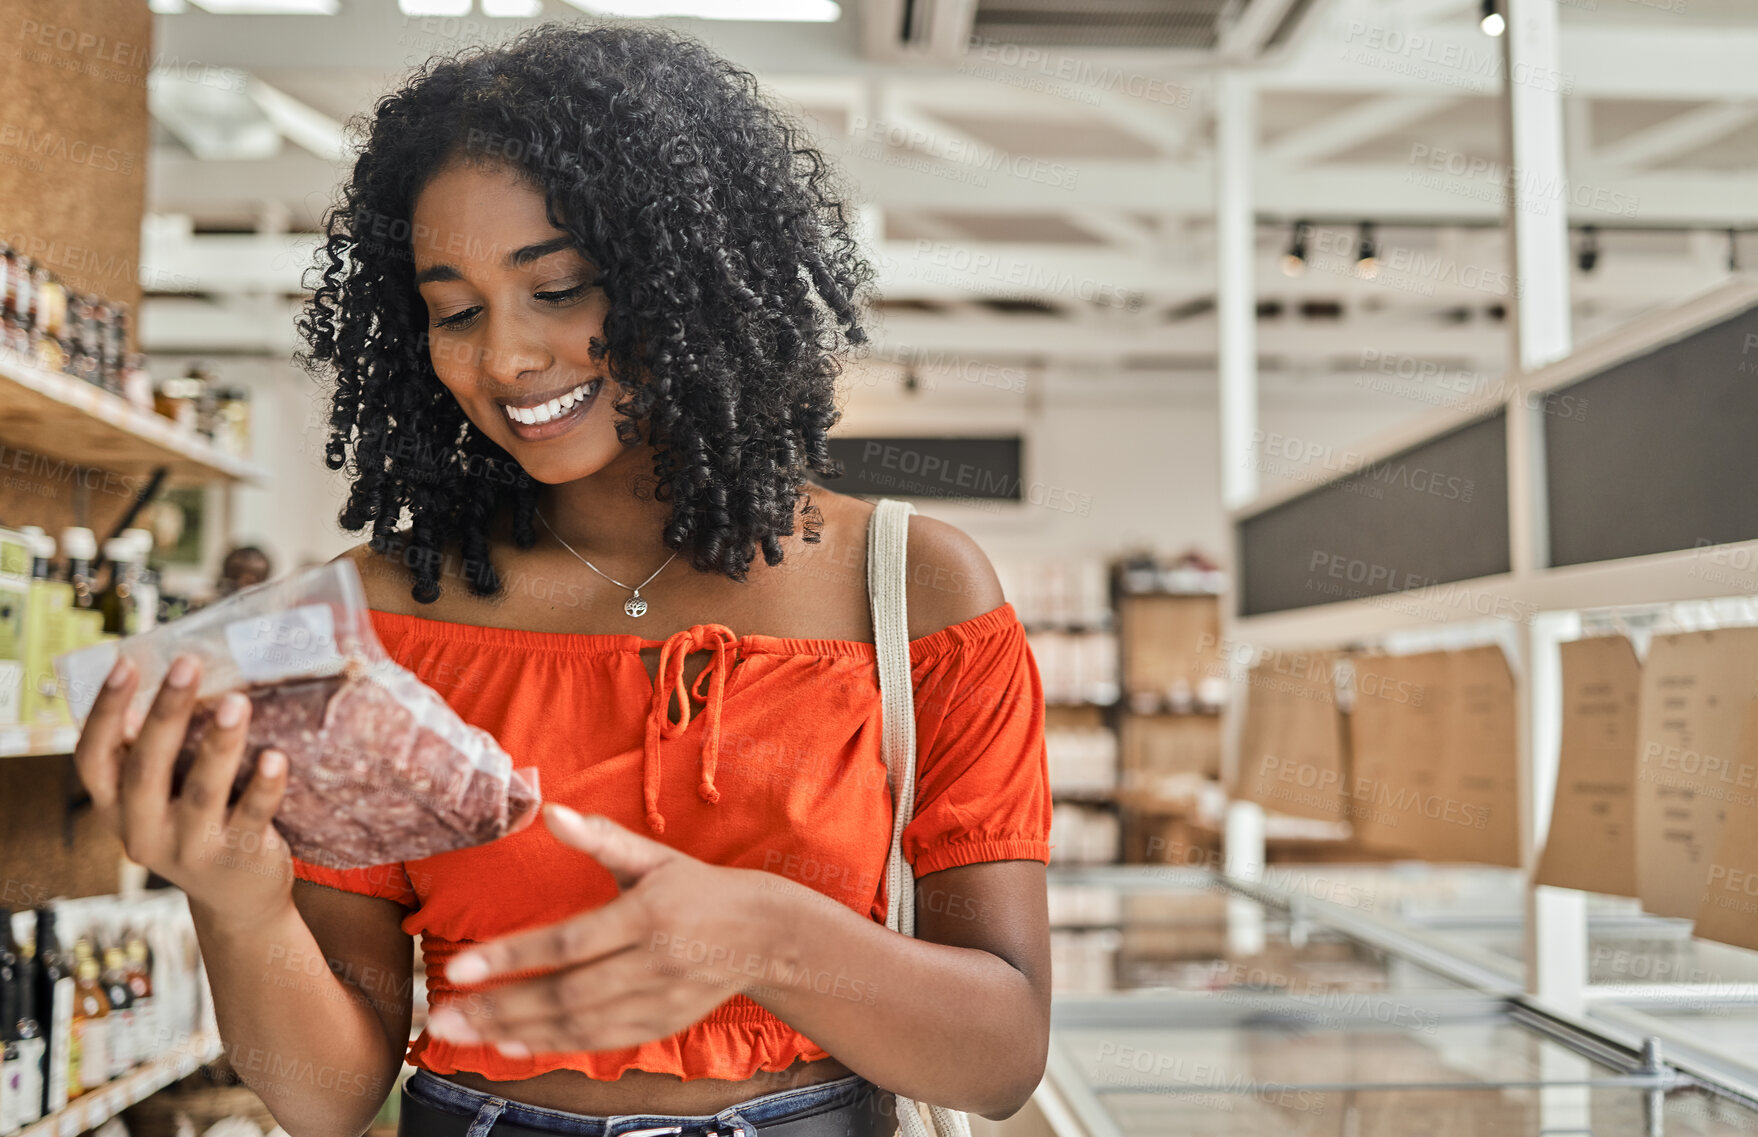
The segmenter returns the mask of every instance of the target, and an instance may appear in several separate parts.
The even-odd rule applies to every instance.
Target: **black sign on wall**
[[[1022,480],[1022,438],[1017,436],[845,437],[829,439],[830,455],[844,464],[844,476],[826,480],[827,485],[841,492],[897,498],[953,498],[1016,501],[1024,500]]]
[[[1544,430],[1551,566],[1564,566],[1758,539],[1758,308],[1752,308],[1546,396]]]
[[[1240,565],[1240,615],[1248,616],[1418,589],[1508,572],[1510,568],[1506,412],[1500,409],[1492,415],[1369,464],[1239,522],[1236,530]],[[1444,594],[1437,603],[1488,616],[1502,613],[1478,608],[1485,599],[1462,589]]]

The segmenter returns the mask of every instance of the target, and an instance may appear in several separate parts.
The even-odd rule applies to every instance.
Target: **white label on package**
[[[318,603],[233,622],[226,626],[226,639],[242,676],[247,682],[268,681],[293,676],[335,671],[343,662],[336,645],[331,607],[327,604]]]

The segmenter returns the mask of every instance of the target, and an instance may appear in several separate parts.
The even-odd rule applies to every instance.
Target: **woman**
[[[291,860],[270,829],[286,762],[266,756],[245,795],[226,812],[248,710],[234,705],[174,801],[167,777],[199,676],[175,667],[134,739],[119,718],[138,677],[121,664],[83,731],[77,761],[94,797],[139,860],[189,893],[231,1061],[293,1137],[359,1134],[408,1056],[404,1133],[657,1132],[891,1133],[890,1093],[1003,1119],[1022,1107],[1042,1075],[1048,1036],[1047,827],[1041,687],[1020,626],[983,554],[957,529],[919,517],[909,521],[907,604],[918,745],[918,802],[903,843],[918,879],[918,939],[886,930],[883,873],[892,824],[864,565],[868,504],[806,483],[836,472],[827,450],[840,352],[863,339],[858,299],[869,278],[821,157],[740,71],[693,42],[652,30],[544,25],[501,47],[430,64],[377,105],[341,204],[329,217],[322,276],[301,324],[311,367],[335,373],[328,463],[353,477],[341,523],[372,538],[353,551],[386,649],[541,775],[546,822],[479,849],[347,872]],[[421,933],[432,1015],[408,1047],[413,933]]]

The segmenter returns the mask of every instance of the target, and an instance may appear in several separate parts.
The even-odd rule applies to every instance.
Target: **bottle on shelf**
[[[0,908],[0,1137],[6,1137],[22,1127],[21,1106],[24,1093],[23,1058],[18,1029],[20,1018],[18,980],[22,962],[11,941],[9,909]]]
[[[102,949],[102,967],[99,980],[110,1009],[109,1045],[110,1049],[109,1077],[121,1077],[140,1061],[137,1033],[138,1024],[134,1008],[133,990],[128,978],[126,957],[123,948],[113,943]]]
[[[103,616],[104,632],[128,636],[141,630],[137,594],[139,574],[137,542],[124,534],[105,541],[103,552],[110,567],[109,583],[98,598],[98,606]]]
[[[9,916],[0,920],[0,935],[18,958],[14,986],[14,1008],[16,1013],[14,1037],[19,1056],[18,1070],[21,1082],[14,1104],[16,1119],[21,1126],[31,1124],[40,1119],[43,1107],[42,1067],[44,1044],[35,1009],[36,1005],[32,980],[33,956],[13,937],[13,919]]]
[[[125,935],[125,978],[131,994],[135,1020],[136,1060],[144,1063],[156,1057],[165,1046],[160,1038],[157,1008],[152,981],[152,967],[149,947],[143,934],[131,927]]]
[[[31,296],[34,307],[31,336],[31,349],[38,367],[58,373],[64,369],[67,356],[63,342],[67,310],[67,292],[60,282],[52,278],[45,268],[37,266],[31,275]]]
[[[143,528],[131,528],[123,531],[120,537],[133,541],[135,545],[136,582],[134,590],[135,610],[139,631],[150,630],[157,625],[157,613],[159,602],[159,573],[149,565],[155,542],[150,530]]]
[[[128,353],[124,358],[120,379],[121,393],[128,402],[139,410],[151,412],[155,409],[152,379],[143,355],[139,353]]]
[[[36,910],[37,924],[34,970],[34,995],[41,1019],[45,1049],[43,1075],[44,1094],[43,1113],[51,1113],[64,1107],[69,1099],[70,1070],[75,979],[70,964],[70,957],[60,949],[53,908],[41,908]]]
[[[22,354],[29,351],[28,321],[30,306],[29,262],[16,250],[6,246],[3,255],[3,263],[0,267],[0,286],[4,292],[0,305],[0,344]]]
[[[70,526],[62,530],[59,543],[64,562],[62,579],[72,586],[74,595],[73,606],[79,609],[94,609],[97,600],[92,577],[91,562],[97,556],[96,537],[88,527]]]
[[[101,968],[93,953],[91,941],[83,937],[75,942],[76,977],[71,1032],[69,1068],[69,1095],[73,1096],[101,1087],[110,1078],[110,1005],[100,982]]]

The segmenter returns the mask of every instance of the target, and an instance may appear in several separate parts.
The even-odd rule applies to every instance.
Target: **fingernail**
[[[228,729],[237,726],[242,720],[248,700],[239,692],[230,692],[222,698],[216,716],[216,721],[220,726]]]
[[[582,825],[586,822],[582,815],[568,807],[557,803],[551,802],[545,804],[543,808],[549,811],[553,817],[571,825]]]
[[[274,750],[268,750],[263,752],[259,760],[259,770],[264,777],[273,778],[280,776],[284,770],[286,759],[281,752]]]
[[[182,688],[187,686],[195,679],[196,663],[194,656],[185,654],[177,657],[167,675],[167,684],[175,688]]]
[[[105,686],[111,689],[117,689],[125,684],[134,672],[134,665],[128,658],[122,657],[117,660],[105,682]]]
[[[444,972],[447,980],[453,983],[475,983],[488,975],[488,968],[481,956],[465,955],[454,959],[445,966]]]
[[[531,1056],[531,1049],[520,1043],[508,1040],[495,1043],[495,1047],[500,1053],[511,1057],[526,1058]]]

